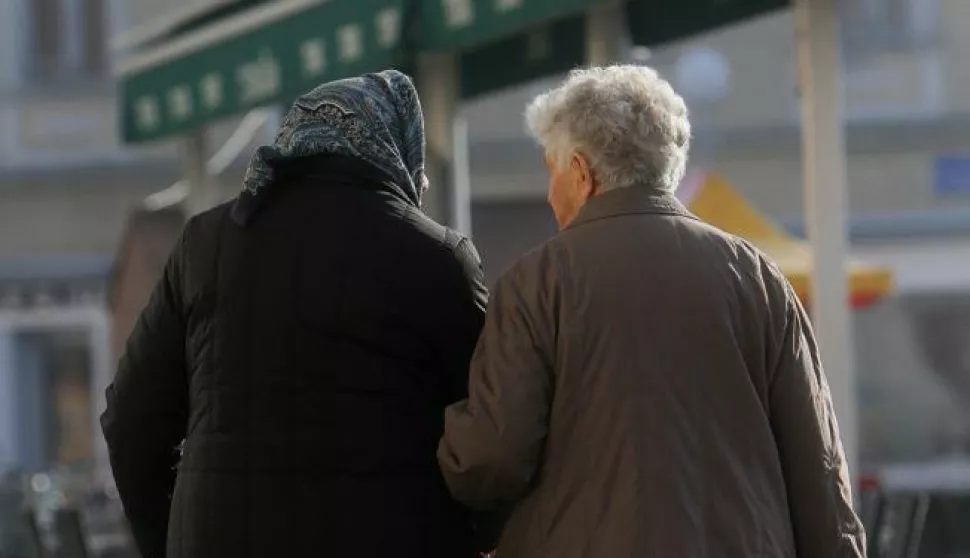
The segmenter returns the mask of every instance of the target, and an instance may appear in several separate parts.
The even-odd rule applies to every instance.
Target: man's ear
[[[587,200],[596,194],[597,187],[594,175],[592,169],[586,156],[576,151],[571,158],[571,166],[576,184],[578,190],[584,200]]]

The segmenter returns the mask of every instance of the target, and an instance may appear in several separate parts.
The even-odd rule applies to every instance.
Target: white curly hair
[[[632,65],[617,65],[573,70],[561,86],[536,97],[526,109],[527,129],[556,164],[566,165],[575,152],[586,156],[596,180],[604,190],[633,186],[657,188],[670,192],[674,192],[685,175],[691,134],[691,128],[685,102],[656,71],[648,67]]]

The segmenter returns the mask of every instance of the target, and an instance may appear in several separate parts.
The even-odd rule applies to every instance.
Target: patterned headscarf
[[[425,138],[422,111],[417,92],[410,77],[396,70],[387,71],[326,83],[299,98],[286,116],[272,146],[258,147],[245,174],[243,191],[238,201],[252,205],[256,198],[263,197],[276,178],[274,168],[289,160],[318,155],[340,155],[362,160],[383,172],[394,186],[400,189],[410,203],[420,207],[421,195],[426,187],[425,168]]]

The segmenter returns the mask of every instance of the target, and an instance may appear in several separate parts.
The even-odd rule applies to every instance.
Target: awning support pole
[[[181,146],[184,178],[188,186],[188,194],[184,200],[186,213],[191,217],[208,209],[212,206],[207,163],[209,150],[207,129],[201,128],[191,133],[180,140]]]
[[[431,184],[424,200],[425,211],[430,217],[443,224],[452,227],[458,226],[462,220],[461,215],[469,211],[468,207],[457,208],[461,196],[456,195],[455,186],[456,171],[453,166],[458,162],[467,161],[467,156],[455,158],[455,119],[460,98],[459,56],[454,53],[428,53],[420,55],[418,60],[417,83],[424,111],[427,142],[427,153],[426,170]]]
[[[467,121],[462,116],[454,118],[453,137],[452,192],[451,201],[451,220],[450,224],[454,229],[468,237],[472,236],[472,206],[470,160],[469,134]]]
[[[852,472],[857,474],[859,465],[858,416],[853,335],[847,283],[847,188],[845,143],[843,121],[841,43],[838,0],[795,0],[795,31],[802,114],[804,193],[808,234],[813,250],[811,298],[813,302],[813,321],[821,352],[821,356],[835,406],[847,459]]]
[[[626,14],[626,6],[624,2],[596,3],[589,11],[586,17],[586,61],[589,66],[604,66],[624,62],[631,42]]]

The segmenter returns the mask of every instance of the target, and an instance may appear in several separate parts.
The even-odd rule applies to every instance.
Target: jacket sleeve
[[[455,250],[455,254],[462,268],[461,294],[457,299],[461,302],[454,307],[457,311],[454,322],[448,325],[448,331],[446,337],[449,341],[449,367],[452,372],[448,401],[449,404],[466,399],[468,395],[469,364],[480,335],[485,317],[488,300],[488,291],[485,285],[484,272],[480,256],[470,239],[465,238],[460,241]],[[496,547],[507,517],[507,513],[494,511],[471,512],[470,518],[474,532],[474,544],[476,550],[484,553]]]
[[[179,446],[187,430],[188,395],[184,331],[180,285],[184,240],[184,235],[166,265],[162,276],[130,335],[113,382],[106,391],[107,405],[101,423],[116,484],[137,545],[144,558],[165,558],[171,495],[174,489]]]
[[[445,325],[447,329],[443,338],[447,339],[446,352],[450,377],[450,384],[447,404],[451,404],[466,398],[468,394],[468,367],[483,327],[488,299],[488,291],[485,285],[483,266],[477,250],[469,239],[463,238],[455,247],[455,255],[461,267],[462,276],[459,295],[452,309],[452,319]]]
[[[547,332],[540,327],[534,311],[526,304],[512,275],[506,275],[498,283],[491,299],[482,334],[472,360],[468,400],[455,404],[446,411],[445,433],[438,450],[438,459],[451,492],[456,499],[476,509],[495,509],[524,497],[531,485],[545,441],[551,396],[551,376],[547,356],[549,352]]]
[[[865,557],[865,534],[860,521],[853,509],[851,483],[831,397],[808,316],[792,290],[788,289],[785,332],[782,338],[781,350],[771,382],[770,401],[770,417],[785,477],[798,557],[857,558]]]

